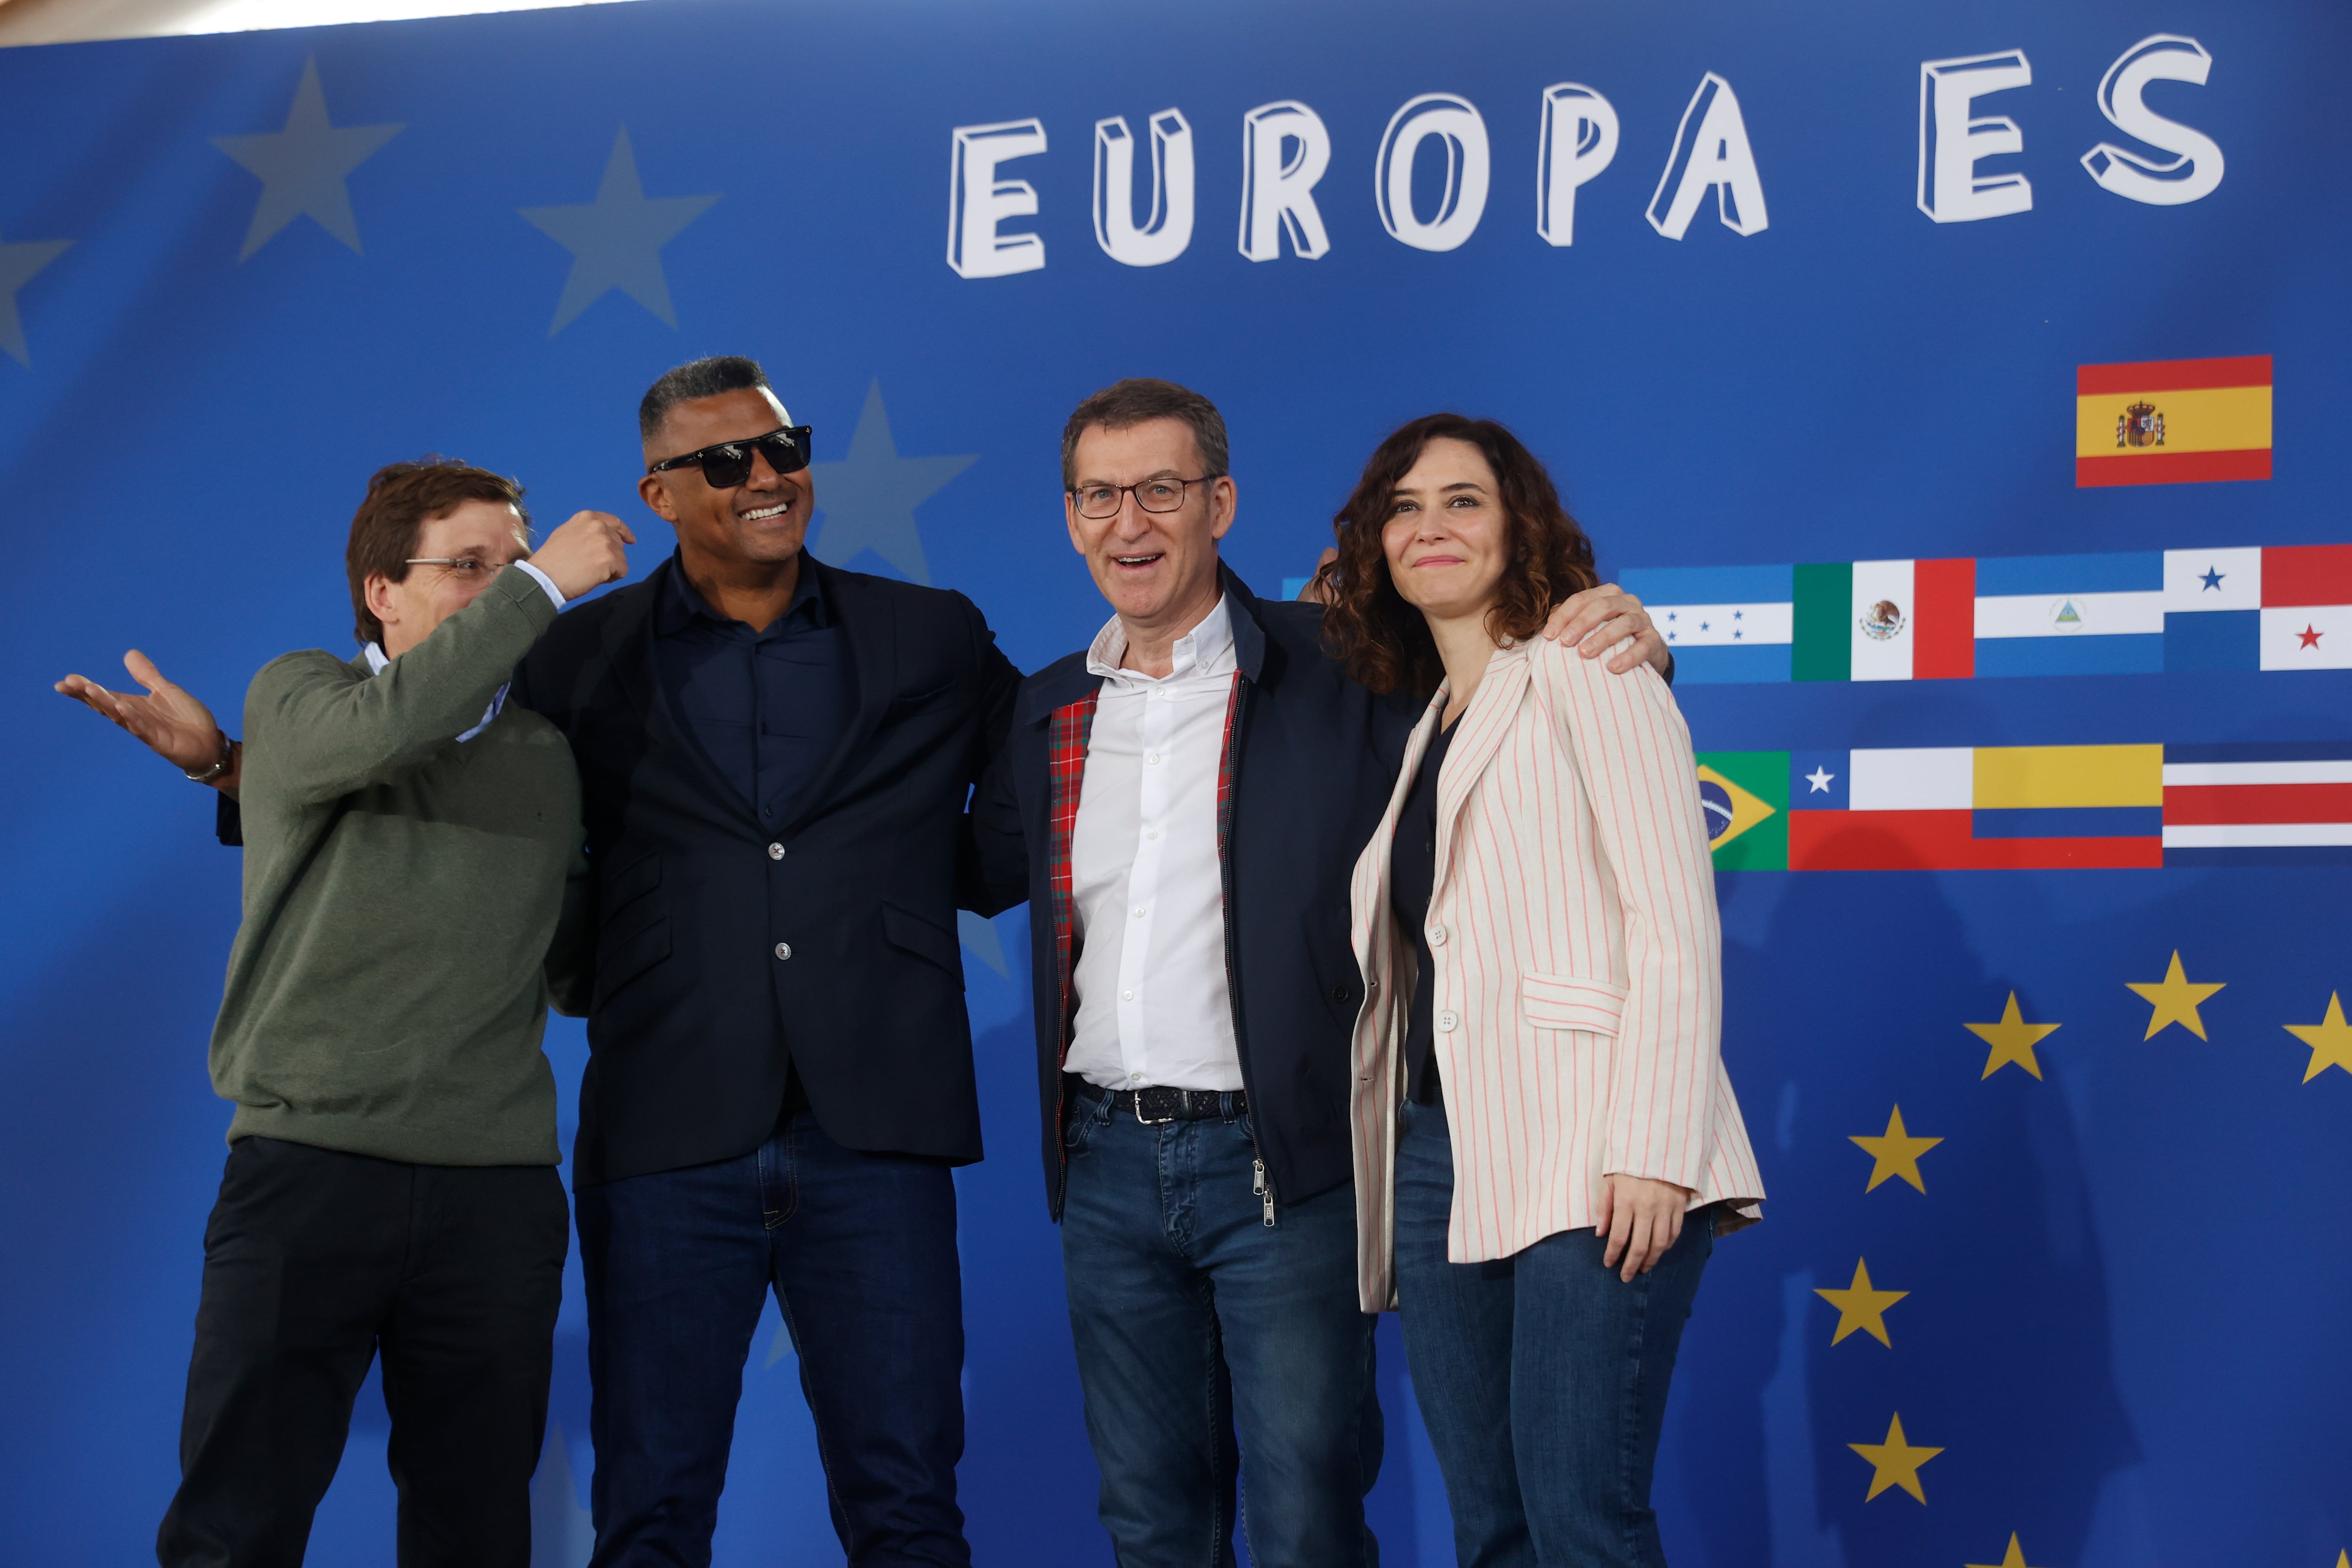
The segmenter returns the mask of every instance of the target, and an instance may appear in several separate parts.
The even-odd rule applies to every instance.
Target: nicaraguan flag
[[[2158,552],[1979,559],[1976,563],[1974,621],[1976,668],[1979,676],[2160,673],[2165,658],[2165,558]]]

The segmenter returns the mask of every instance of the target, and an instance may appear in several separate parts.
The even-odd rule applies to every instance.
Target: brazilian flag
[[[1777,752],[1699,752],[1696,755],[1703,810],[1717,870],[1786,869],[1788,866],[1789,753]]]

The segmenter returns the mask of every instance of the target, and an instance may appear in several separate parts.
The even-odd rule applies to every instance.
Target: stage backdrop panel
[[[2347,509],[2352,17],[2340,4],[677,4],[7,51],[0,58],[0,471],[7,522],[5,953],[0,953],[0,1557],[39,1564],[138,1562],[174,1482],[177,1409],[226,1109],[207,1092],[203,1051],[235,918],[239,858],[210,842],[211,799],[46,687],[141,647],[236,724],[250,672],[289,647],[348,648],[341,535],[371,469],[431,449],[520,475],[544,524],[592,505],[632,519],[641,574],[670,543],[635,499],[635,400],[671,363],[721,351],[758,355],[817,445],[818,558],[968,592],[1025,668],[1084,644],[1106,613],[1064,535],[1055,463],[1066,411],[1119,375],[1171,376],[1215,397],[1230,420],[1241,510],[1227,558],[1263,594],[1308,572],[1364,455],[1398,421],[1443,407],[1506,419],[1549,462],[1609,571],[1660,606],[1704,772],[1727,937],[1726,1055],[1772,1191],[1763,1225],[1721,1244],[1685,1340],[1657,1493],[1678,1565],[2328,1568],[2350,1543],[2352,1044],[2345,902],[2352,823],[2352,523]],[[964,1497],[983,1563],[1101,1562],[1053,1234],[1035,1173],[1023,913],[964,926],[991,1159],[961,1174],[971,1352]],[[771,1317],[751,1361],[719,1552],[726,1564],[837,1561],[790,1350]],[[1391,1564],[1450,1560],[1444,1503],[1392,1331],[1382,1338],[1391,1443],[1372,1511]],[[537,1494],[540,1565],[584,1563],[588,1399],[575,1279]],[[313,1548],[320,1564],[390,1560],[383,1413],[368,1393]],[[550,1033],[568,1093],[584,1048],[569,1025]]]

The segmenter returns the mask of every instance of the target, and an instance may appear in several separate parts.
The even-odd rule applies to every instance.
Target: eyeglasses
[[[480,575],[485,581],[502,571],[507,563],[494,563],[473,558],[411,558],[402,563],[408,565],[429,564],[442,567],[457,579],[469,581]]]
[[[1218,476],[1203,476],[1192,479],[1154,479],[1126,486],[1093,485],[1071,490],[1080,516],[1097,521],[1117,517],[1123,505],[1125,494],[1133,493],[1139,508],[1149,513],[1166,514],[1181,509],[1189,485],[1208,482]]]
[[[772,471],[780,475],[805,469],[809,463],[809,441],[814,426],[786,426],[752,439],[719,443],[652,465],[646,472],[652,475],[699,464],[706,482],[714,489],[731,489],[744,484],[752,473],[754,454],[765,457]]]

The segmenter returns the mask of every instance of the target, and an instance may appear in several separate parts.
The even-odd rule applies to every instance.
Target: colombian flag
[[[2273,371],[2271,355],[2079,366],[2077,372],[2076,480],[2078,488],[2236,479],[2266,479],[2271,477]]]

